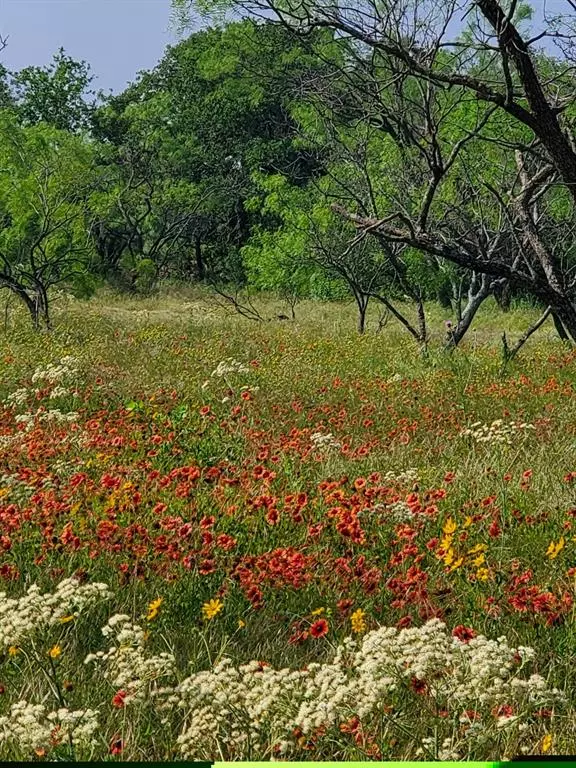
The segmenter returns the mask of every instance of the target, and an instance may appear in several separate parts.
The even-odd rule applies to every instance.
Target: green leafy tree
[[[276,26],[246,22],[221,29],[202,30],[168,50],[161,63],[96,113],[93,134],[103,143],[103,162],[119,169],[119,179],[99,231],[99,249],[112,270],[129,254],[129,259],[150,258],[158,264],[158,275],[171,271],[178,275],[221,282],[234,278],[242,280],[239,250],[247,243],[253,226],[265,224],[256,207],[247,210],[246,201],[258,193],[252,178],[254,172],[269,174],[284,172],[299,186],[318,173],[321,161],[298,145],[297,126],[289,111],[301,78],[312,69],[326,67],[320,60],[306,55],[305,48]],[[172,235],[162,241],[162,252],[151,253],[150,246],[168,230]]]
[[[95,106],[94,93],[90,87],[93,80],[89,65],[83,61],[76,61],[65,53],[61,47],[53,57],[52,63],[44,67],[29,66],[11,75],[11,87],[17,110],[21,120],[26,125],[34,125],[40,122],[44,122],[58,129],[76,132],[87,129],[90,125],[91,115]]]
[[[546,238],[538,212],[556,184],[564,185],[573,208],[576,203],[576,151],[573,140],[574,120],[574,83],[570,67],[542,55],[538,47],[544,38],[555,36],[570,54],[576,40],[576,9],[571,1],[555,20],[545,19],[541,31],[530,31],[526,4],[510,0],[363,0],[351,5],[313,0],[235,0],[225,3],[208,0],[194,5],[213,14],[224,9],[268,15],[299,36],[308,36],[316,29],[331,29],[344,48],[346,65],[341,69],[350,101],[365,104],[359,119],[392,136],[399,146],[412,146],[429,167],[429,181],[424,196],[410,195],[408,212],[402,207],[382,218],[367,214],[346,203],[337,207],[340,214],[362,231],[410,247],[474,273],[483,285],[502,280],[549,309],[567,335],[576,341],[576,283],[563,255]],[[516,178],[499,189],[492,185],[493,206],[512,226],[485,227],[491,216],[469,223],[463,236],[464,218],[458,219],[465,205],[453,204],[451,221],[446,222],[447,192],[451,178],[464,175],[465,146],[477,145],[477,159],[489,142],[499,146],[505,166]],[[426,136],[420,136],[420,93],[431,94],[430,105],[439,105],[446,98],[478,107],[474,128],[459,140],[456,156],[436,141],[438,125],[436,108],[428,112]],[[394,94],[400,89],[405,106],[394,113],[387,109],[382,94]],[[464,16],[469,29],[462,35],[449,33]],[[175,0],[173,5],[184,11],[192,4],[185,0]],[[511,241],[515,230],[521,233],[515,245]],[[508,121],[509,131],[501,133],[501,126]],[[483,176],[490,173],[485,162]],[[407,103],[416,102],[415,112]],[[443,152],[439,162],[438,145]]]
[[[15,108],[16,105],[15,98],[11,85],[10,74],[4,65],[0,64],[0,109]]]
[[[0,287],[10,290],[25,304],[35,328],[50,327],[49,294],[51,287],[64,284],[83,293],[90,289],[92,282],[89,269],[93,246],[89,233],[90,199],[98,182],[93,171],[93,148],[78,137],[43,124],[29,127],[21,126],[12,112],[1,111],[0,120]]]

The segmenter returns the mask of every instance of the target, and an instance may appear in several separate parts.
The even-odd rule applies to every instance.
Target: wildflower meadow
[[[35,333],[17,316],[0,338],[0,758],[7,760],[497,760],[523,754],[576,754],[576,592],[576,354],[543,325],[513,362],[503,365],[499,344],[499,315],[487,306],[466,342],[451,355],[432,343],[425,355],[398,328],[356,336],[347,306],[304,302],[296,322],[254,322],[218,311],[199,300],[172,296],[136,301],[106,297],[83,303],[70,300],[47,334]],[[526,326],[532,309],[514,309],[505,322]],[[444,332],[439,308],[431,325]]]

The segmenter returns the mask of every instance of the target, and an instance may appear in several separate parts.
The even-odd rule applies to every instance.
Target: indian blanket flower
[[[329,625],[327,619],[319,619],[313,623],[310,627],[309,632],[312,637],[316,638],[320,638],[324,636],[328,633],[329,629]]]

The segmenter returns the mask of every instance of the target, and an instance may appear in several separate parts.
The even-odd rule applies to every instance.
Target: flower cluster
[[[30,412],[21,414],[15,416],[16,423],[21,423],[25,425],[26,431],[30,431],[37,422],[44,422],[69,423],[77,421],[79,417],[78,413],[73,411],[67,412],[63,412],[58,409],[45,410],[40,407],[35,413]]]
[[[63,412],[57,408],[47,409],[42,405],[35,410],[31,410],[31,403],[46,399],[52,401],[67,397],[75,397],[78,393],[62,385],[67,379],[71,379],[78,374],[78,361],[73,356],[65,356],[57,364],[48,364],[45,368],[37,367],[31,378],[31,383],[38,385],[34,388],[20,387],[5,398],[4,403],[7,407],[17,411],[25,407],[29,409],[16,415],[15,420],[17,424],[24,424],[27,432],[33,429],[36,424],[42,422],[70,423],[78,420],[79,414],[73,411]]]
[[[479,443],[496,443],[512,445],[514,437],[524,430],[536,429],[533,425],[526,423],[518,423],[514,421],[506,423],[499,419],[494,421],[489,425],[477,421],[459,434],[464,437],[470,437]]]
[[[255,661],[237,668],[225,658],[211,670],[198,673],[184,680],[166,700],[186,711],[186,724],[178,742],[184,758],[217,754],[219,745],[225,744],[236,758],[246,757],[250,752],[262,754],[276,741],[285,753],[295,746],[294,733],[307,737],[328,731],[346,722],[352,712],[364,723],[376,721],[388,705],[407,706],[408,690],[424,695],[447,712],[459,716],[474,709],[474,717],[483,720],[485,732],[501,728],[502,718],[514,712],[516,721],[526,717],[535,707],[562,701],[564,696],[556,689],[550,689],[541,676],[519,677],[521,671],[534,654],[531,648],[511,648],[503,637],[493,641],[471,631],[450,633],[440,620],[432,619],[419,628],[399,629],[384,627],[366,634],[360,643],[349,637],[338,647],[332,661],[323,664],[313,663],[301,670],[276,669],[262,662]],[[455,747],[447,736],[440,753],[456,758]],[[463,738],[481,738],[477,730],[464,729]]]
[[[37,367],[32,377],[32,383],[47,382],[52,385],[65,379],[75,376],[78,372],[78,360],[72,356],[65,356],[59,360],[57,364],[48,364],[45,368]]]
[[[216,368],[212,371],[211,376],[213,377],[222,378],[233,373],[249,373],[250,369],[244,364],[232,358],[228,358],[225,360],[220,362]]]
[[[327,451],[333,449],[338,449],[341,447],[341,443],[330,433],[324,434],[320,432],[315,432],[310,435],[310,440],[316,450]]]
[[[390,484],[394,483],[399,484],[408,484],[416,482],[418,479],[418,470],[414,468],[410,468],[398,473],[393,471],[386,472],[382,477],[383,482]]]
[[[46,707],[40,704],[32,704],[23,699],[12,705],[8,715],[0,717],[0,745],[15,748],[25,755],[35,751],[40,757],[46,751],[63,743],[72,744],[75,749],[86,750],[98,744],[95,737],[99,730],[98,712],[90,709],[71,711],[66,708],[61,708],[55,711],[47,712]]]
[[[142,702],[155,692],[154,685],[158,680],[175,674],[175,660],[173,655],[166,653],[155,656],[147,656],[145,648],[146,634],[142,627],[132,623],[129,616],[122,614],[116,614],[110,618],[102,633],[106,638],[113,638],[113,643],[107,651],[88,655],[85,660],[85,664],[96,663],[103,669],[103,676],[118,690],[116,701],[122,706],[134,701]]]
[[[17,599],[8,597],[5,592],[0,592],[0,647],[5,649],[12,646],[16,647],[40,629],[60,624],[73,619],[89,606],[111,597],[111,593],[106,585],[101,583],[80,584],[78,580],[72,578],[61,581],[53,594],[42,593],[37,585],[32,585],[24,596]]]

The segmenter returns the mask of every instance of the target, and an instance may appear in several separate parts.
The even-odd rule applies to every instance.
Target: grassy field
[[[431,307],[432,345],[426,357],[392,321],[378,334],[355,335],[353,308],[309,303],[298,307],[298,322],[249,323],[196,298],[175,295],[135,302],[105,296],[87,303],[61,303],[51,335],[31,333],[20,315],[9,316],[0,339],[0,652],[0,759],[168,759],[499,759],[521,754],[576,754],[575,588],[576,579],[576,353],[561,344],[546,324],[504,371],[499,338],[505,328],[513,341],[538,314],[526,309],[502,315],[488,306],[460,350],[450,357],[440,350],[446,317]],[[270,302],[262,311],[269,317],[282,310]]]

